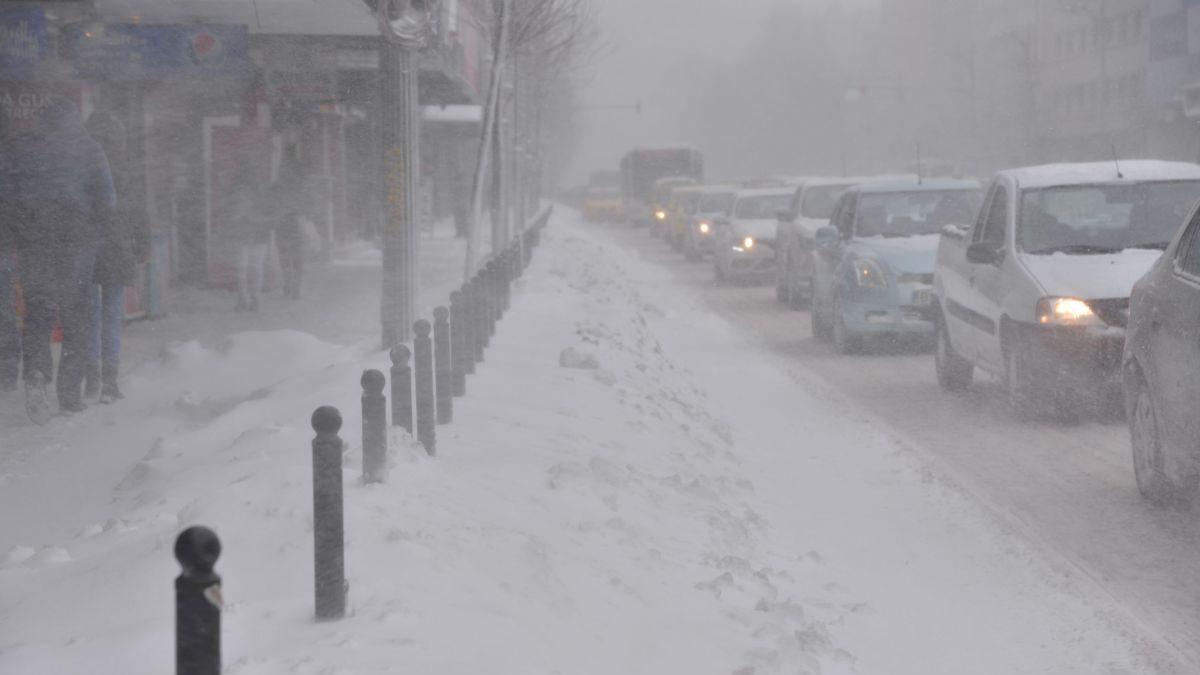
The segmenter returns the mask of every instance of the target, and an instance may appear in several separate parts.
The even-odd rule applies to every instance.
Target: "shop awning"
[[[95,0],[95,7],[102,21],[187,24],[207,23],[245,24],[252,34],[350,36],[377,36],[379,32],[375,21],[362,0]]]

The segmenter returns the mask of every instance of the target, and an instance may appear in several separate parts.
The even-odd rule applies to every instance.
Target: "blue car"
[[[941,179],[875,183],[856,186],[843,193],[827,226],[816,231],[818,244],[813,254],[813,304],[811,312],[813,335],[822,341],[832,341],[840,354],[860,352],[867,336],[933,338],[935,328],[931,291],[939,236],[945,225],[967,225],[975,220],[983,196],[977,181]]]

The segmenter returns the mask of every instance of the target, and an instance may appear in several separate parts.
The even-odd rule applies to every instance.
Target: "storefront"
[[[248,57],[248,36],[246,26],[209,24],[187,25],[163,25],[108,21],[79,24],[69,31],[69,46],[78,76],[89,84],[95,108],[110,111],[126,124],[137,175],[135,194],[127,196],[143,205],[152,232],[152,253],[141,274],[140,311],[152,316],[165,312],[163,292],[172,278],[228,285],[233,277],[233,252],[223,245],[223,224],[211,207],[216,187],[205,168],[214,161],[231,164],[246,158],[262,158],[264,147],[269,157],[270,139],[239,149],[236,158],[228,158],[230,142],[213,129],[223,126],[241,127],[243,119],[255,116],[251,93],[255,74]]]

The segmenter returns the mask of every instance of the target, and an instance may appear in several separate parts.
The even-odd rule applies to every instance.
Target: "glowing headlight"
[[[853,265],[855,274],[855,279],[858,286],[864,288],[885,288],[889,285],[887,279],[880,265],[874,260],[861,258],[854,261]]]
[[[750,250],[754,248],[755,244],[755,240],[751,237],[745,237],[742,242],[742,246],[744,250]]]
[[[656,219],[661,220],[665,220],[667,213],[663,210],[656,210],[654,216],[655,214]]]
[[[710,232],[711,228],[710,224],[706,222],[700,222],[698,228],[698,229],[701,234],[707,234]]]
[[[1088,304],[1082,300],[1075,298],[1044,298],[1038,302],[1036,315],[1038,323],[1044,325],[1056,325],[1079,326],[1096,325],[1101,322]]]

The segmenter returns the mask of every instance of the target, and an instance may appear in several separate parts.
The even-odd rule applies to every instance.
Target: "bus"
[[[702,184],[704,175],[704,157],[698,150],[688,147],[667,147],[669,148],[635,149],[625,154],[620,163],[621,189],[625,215],[635,225],[649,225],[653,217],[656,181],[668,177],[687,178]]]

